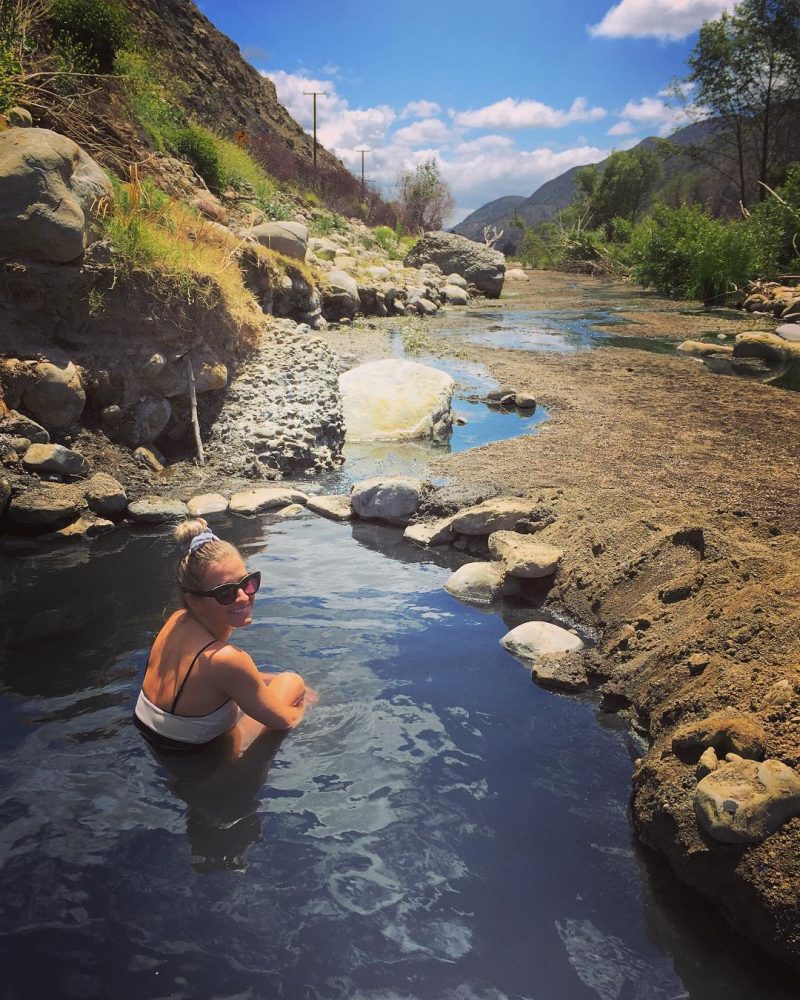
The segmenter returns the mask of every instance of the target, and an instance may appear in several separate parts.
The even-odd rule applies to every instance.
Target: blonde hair
[[[176,543],[184,551],[176,569],[176,576],[184,606],[186,608],[185,591],[199,591],[204,589],[204,578],[207,568],[226,556],[233,555],[241,558],[240,552],[231,543],[217,538],[207,541],[191,550],[189,547],[192,540],[203,532],[208,531],[208,523],[200,517],[180,522],[175,528],[173,534]]]

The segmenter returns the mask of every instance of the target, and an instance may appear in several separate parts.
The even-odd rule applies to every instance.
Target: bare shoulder
[[[206,650],[206,655],[215,669],[223,673],[238,672],[244,672],[248,673],[256,669],[255,664],[249,654],[229,642],[220,642]]]

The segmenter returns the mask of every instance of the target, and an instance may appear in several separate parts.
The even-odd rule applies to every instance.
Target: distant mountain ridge
[[[452,231],[478,242],[484,242],[484,227],[493,226],[504,235],[496,247],[504,253],[513,253],[522,237],[519,228],[513,225],[513,220],[518,217],[528,228],[552,220],[573,201],[576,193],[576,176],[578,171],[588,164],[573,167],[542,185],[529,197],[510,195],[492,201],[480,207],[455,226]],[[702,122],[683,127],[668,138],[670,142],[683,147],[701,145],[713,136],[716,127],[713,123]],[[664,175],[659,191],[667,187],[679,173],[702,169],[685,155],[676,154],[667,158],[664,165]],[[658,141],[655,137],[647,137],[634,148],[649,148],[657,145]],[[607,160],[595,164],[601,169]]]

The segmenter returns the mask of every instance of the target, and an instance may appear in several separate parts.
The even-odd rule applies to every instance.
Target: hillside
[[[498,199],[482,206],[454,227],[454,231],[471,239],[483,242],[483,228],[489,224],[505,232],[498,248],[505,253],[513,253],[519,243],[520,231],[511,224],[516,215],[526,226],[532,227],[551,220],[571,203],[575,195],[575,176],[582,166],[576,166],[542,185],[526,199],[514,196]],[[691,186],[693,200],[708,200],[713,197],[713,208],[723,214],[730,212],[738,204],[735,192],[715,177],[709,184],[708,171],[686,155],[675,154],[665,157],[663,179],[654,197],[668,197],[677,184],[682,191]],[[684,147],[708,143],[714,127],[706,123],[697,123],[676,131],[668,140],[677,147]],[[661,141],[649,136],[634,148],[653,148]],[[607,160],[603,160],[596,165],[601,169]]]

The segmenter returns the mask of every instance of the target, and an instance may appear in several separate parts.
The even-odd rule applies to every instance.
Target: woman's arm
[[[287,672],[266,676],[259,672],[250,656],[235,647],[228,645],[210,655],[209,661],[213,666],[215,683],[248,715],[264,725],[274,729],[292,729],[303,717],[305,710],[305,684],[297,673]]]

